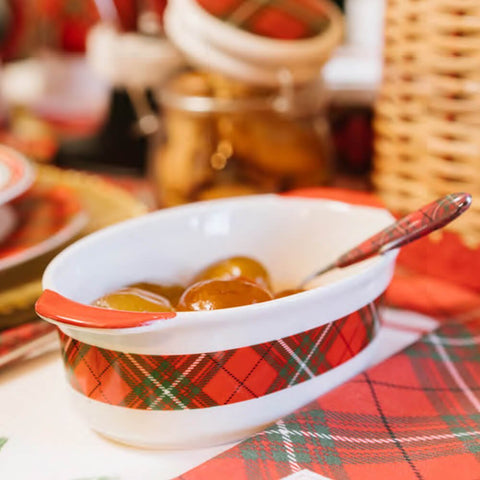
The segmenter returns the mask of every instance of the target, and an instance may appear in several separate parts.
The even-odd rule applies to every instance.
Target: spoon
[[[392,224],[341,255],[336,260],[308,276],[300,283],[299,288],[303,288],[316,277],[336,268],[343,268],[376,255],[381,255],[391,250],[398,248],[416,240],[448,224],[468,209],[472,200],[471,195],[467,193],[453,193],[445,196],[401,218]]]

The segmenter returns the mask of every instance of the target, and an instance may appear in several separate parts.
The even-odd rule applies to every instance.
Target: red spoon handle
[[[426,235],[446,225],[466,210],[471,205],[471,195],[466,193],[453,193],[445,196],[403,217],[393,224],[368,239],[353,249],[340,256],[335,263],[335,267],[344,267],[378,254],[403,246],[422,236]]]

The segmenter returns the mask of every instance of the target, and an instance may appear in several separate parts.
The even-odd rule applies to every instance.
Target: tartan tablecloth
[[[181,476],[178,480],[249,480],[294,478],[303,480],[326,478],[342,480],[374,479],[405,480],[411,479],[424,480],[435,479],[480,480],[480,296],[439,280],[398,273],[389,291],[390,303],[414,303],[417,309],[434,311],[442,323],[438,330],[428,334],[408,349],[363,373],[295,413],[279,421],[269,428]]]

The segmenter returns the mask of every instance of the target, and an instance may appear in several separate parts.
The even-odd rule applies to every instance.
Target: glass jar
[[[280,88],[270,89],[249,86],[214,74],[188,71],[180,73],[161,89],[158,97],[162,112],[162,127],[153,143],[150,161],[150,169],[160,208],[196,201],[239,195],[284,191],[296,188],[327,184],[332,176],[332,160],[330,134],[325,109],[325,93],[320,81],[298,87],[289,82],[288,75]]]

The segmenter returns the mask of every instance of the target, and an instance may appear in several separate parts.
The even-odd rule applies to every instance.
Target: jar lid
[[[170,38],[174,39],[176,45],[187,57],[194,66],[211,71],[218,72],[241,81],[258,85],[269,86],[277,86],[281,84],[283,74],[291,75],[293,83],[304,83],[319,75],[320,66],[316,64],[302,64],[289,68],[282,66],[261,65],[233,55],[220,49],[216,48],[202,38],[197,36],[190,30],[180,17],[175,16],[171,19],[168,12],[164,18],[169,20],[166,30]]]
[[[288,69],[295,83],[307,82],[318,75],[320,69],[329,57],[334,48],[340,43],[343,31],[342,15],[338,8],[327,0],[265,0],[261,2],[250,0],[172,0],[168,5],[164,19],[165,29],[171,41],[179,47],[194,64],[248,82],[274,86],[279,84],[279,72]]]

